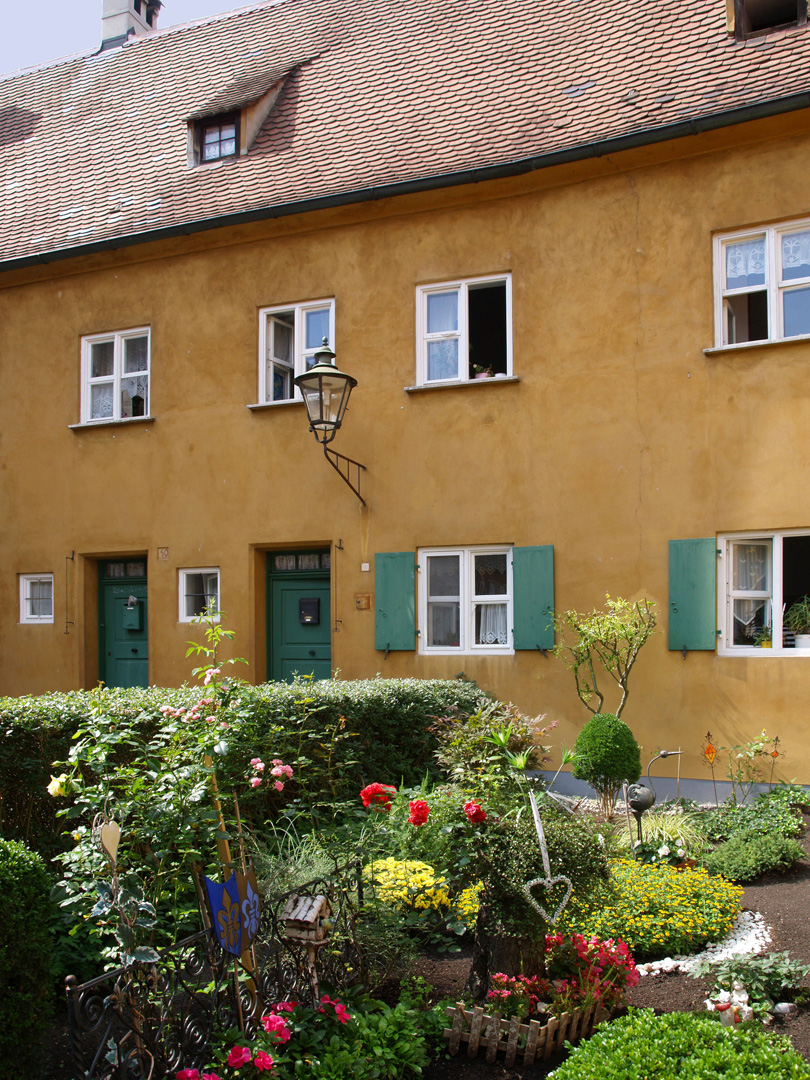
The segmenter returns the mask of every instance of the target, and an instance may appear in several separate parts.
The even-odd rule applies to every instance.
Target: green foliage
[[[2,898],[2,940],[0,944],[0,1080],[17,1080],[21,1077],[33,1078],[38,1075],[38,1037],[50,1019],[52,985],[50,921],[53,913],[49,895],[52,882],[41,857],[16,841],[0,839],[0,894]]]
[[[214,1063],[202,1072],[214,1071],[223,1080],[240,1080],[245,1065],[236,1067],[226,1064],[234,1046],[248,1048],[247,1063],[263,1052],[274,1059],[270,1075],[281,1080],[345,1080],[348,1076],[360,1080],[402,1080],[419,1075],[429,1059],[425,1029],[421,1013],[402,1002],[394,1006],[363,996],[350,997],[344,1006],[325,995],[317,1009],[300,1005],[278,1012],[289,1034],[287,1041],[279,1042],[273,1034],[261,1029],[252,1040],[245,1039],[237,1030],[226,1033],[218,1048],[212,1044]],[[266,1062],[250,1069],[250,1074],[260,1076],[266,1068]]]
[[[753,833],[761,835],[779,835],[785,837],[795,837],[800,835],[804,828],[801,816],[790,804],[786,798],[777,794],[778,788],[772,793],[761,795],[752,803],[736,804],[730,801],[713,810],[704,813],[703,818],[708,839],[715,841],[726,840],[739,833]]]
[[[641,770],[640,749],[628,726],[615,715],[596,713],[585,725],[577,738],[574,749],[573,776],[590,784],[599,795],[601,811],[606,818],[612,814],[618,793],[624,783],[633,783],[639,778]]]
[[[770,1080],[810,1080],[810,1065],[795,1052],[786,1038],[767,1034],[759,1025],[722,1027],[714,1014],[671,1013],[656,1017],[651,1010],[630,1009],[628,1015],[601,1026],[593,1036],[572,1050],[568,1058],[554,1073],[554,1080],[672,1080],[714,1080],[719,1076],[732,1080],[748,1080],[752,1077],[766,1077]]]
[[[770,765],[771,775],[775,763],[770,751],[776,751],[780,738],[769,739],[763,729],[759,737],[742,744],[719,749],[728,751],[726,774],[732,785],[731,803],[745,802],[756,784],[765,780],[765,766]]]
[[[564,913],[558,928],[565,932],[577,932],[603,940],[622,938],[638,961],[668,956],[698,952],[709,942],[721,940],[729,931],[740,909],[742,889],[719,877],[711,878],[704,869],[678,871],[664,863],[648,865],[626,860],[612,865],[609,886],[596,895],[584,897],[576,892]]]
[[[804,858],[804,851],[795,839],[775,833],[770,835],[744,831],[734,833],[731,838],[704,857],[704,864],[710,872],[740,883],[750,882],[768,873],[784,873],[791,869],[796,862]]]
[[[629,602],[620,597],[613,599],[607,594],[605,611],[595,610],[587,614],[569,610],[555,615],[554,624],[559,640],[554,652],[574,674],[578,696],[590,711],[597,714],[602,711],[605,696],[598,688],[597,667],[601,667],[610,679],[615,681],[622,695],[615,715],[620,716],[627,700],[629,676],[641,649],[654,631],[656,623],[655,603],[645,599],[637,602]],[[590,702],[594,697],[597,703],[595,707]]]
[[[663,845],[667,846],[678,862],[688,858],[699,858],[707,842],[707,836],[704,818],[699,813],[684,811],[667,803],[654,807],[643,815],[643,840],[658,849]],[[636,842],[635,835],[635,822],[633,818],[633,842],[625,822],[620,829],[616,824],[618,845],[626,855]],[[680,850],[683,854],[677,855]]]
[[[767,1013],[775,1003],[793,995],[802,979],[810,975],[810,965],[791,959],[788,951],[780,953],[734,956],[720,961],[704,960],[694,965],[690,972],[693,978],[712,976],[714,981],[710,996],[714,997],[721,991],[732,991],[735,982],[741,982],[748,993],[750,1006],[758,1013]]]
[[[482,693],[473,682],[411,679],[355,681],[300,679],[291,684],[272,683],[253,687],[227,678],[228,742],[231,752],[218,763],[218,773],[229,787],[236,778],[244,785],[244,761],[263,753],[290,761],[307,759],[308,792],[291,789],[293,797],[306,794],[306,804],[328,816],[327,802],[356,798],[356,792],[371,780],[416,786],[427,771],[438,780],[440,771],[432,758],[437,744],[431,728],[437,717],[447,716],[454,708],[473,714]],[[74,805],[69,790],[52,798],[46,790],[56,762],[66,762],[77,731],[86,730],[101,709],[108,720],[104,736],[107,755],[121,765],[147,745],[158,748],[164,723],[160,706],[190,709],[201,697],[200,687],[188,686],[177,689],[151,688],[112,688],[0,700],[0,788],[3,792],[3,834],[24,841],[47,857],[70,845],[58,828],[57,813]],[[259,821],[274,817],[285,803],[267,785],[252,795],[247,818]]]
[[[805,595],[793,603],[786,611],[784,617],[784,623],[787,628],[798,634],[803,635],[810,634],[810,597]]]
[[[555,725],[542,725],[543,717],[528,718],[519,713],[514,705],[480,698],[474,710],[455,709],[439,719],[432,729],[438,744],[435,757],[453,782],[480,793],[489,788],[515,788],[524,769],[541,766],[550,747],[539,742]]]
[[[545,933],[546,926],[523,892],[524,883],[532,879],[546,877],[532,815],[527,813],[497,821],[493,819],[479,830],[480,841],[474,867],[476,877],[485,883],[481,900],[508,932],[531,936]],[[608,880],[608,866],[600,836],[592,823],[585,819],[544,810],[543,823],[552,875],[569,877],[577,894],[585,897]],[[564,895],[564,887],[545,895],[543,902],[547,909],[558,904]]]

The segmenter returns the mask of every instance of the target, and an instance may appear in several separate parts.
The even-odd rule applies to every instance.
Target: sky
[[[3,31],[0,35],[0,73],[4,74],[26,67],[48,62],[65,56],[98,48],[101,41],[102,0],[23,0],[19,2],[0,0],[3,11]],[[158,19],[158,29],[244,6],[252,0],[165,0]]]

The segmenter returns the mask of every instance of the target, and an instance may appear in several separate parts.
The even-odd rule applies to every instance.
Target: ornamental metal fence
[[[264,901],[261,928],[248,958],[237,958],[223,950],[210,929],[202,930],[163,951],[157,963],[134,962],[79,985],[71,975],[65,980],[74,1080],[161,1080],[184,1068],[202,1069],[209,1062],[208,1047],[213,1035],[238,1027],[250,1037],[256,1032],[262,1015],[270,1005],[282,1000],[314,1002],[321,982],[340,992],[364,979],[363,957],[356,938],[356,924],[362,901],[362,879],[359,863],[337,870],[334,877],[318,879]],[[325,896],[332,910],[329,932],[318,942],[296,938],[281,916],[291,896]]]

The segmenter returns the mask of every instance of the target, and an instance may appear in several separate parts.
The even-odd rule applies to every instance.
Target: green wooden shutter
[[[714,537],[669,541],[669,650],[715,650],[717,642],[717,595],[716,572],[717,545]]]
[[[554,648],[554,629],[553,622],[554,598],[553,545],[513,548],[514,646],[515,650],[550,649]]]
[[[415,552],[375,553],[375,648],[381,650],[414,650],[416,629],[415,620]]]

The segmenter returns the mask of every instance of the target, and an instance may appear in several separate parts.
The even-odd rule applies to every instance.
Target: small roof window
[[[229,114],[225,116],[209,117],[198,122],[199,140],[199,163],[207,163],[225,158],[237,156],[239,152],[239,114]]]
[[[807,21],[807,0],[735,0],[735,37],[740,40],[786,28],[805,25]]]

